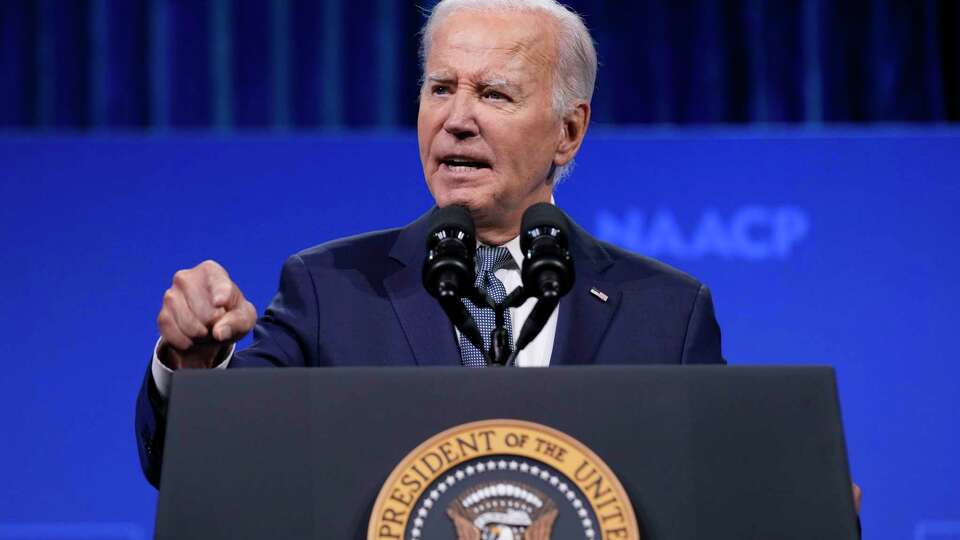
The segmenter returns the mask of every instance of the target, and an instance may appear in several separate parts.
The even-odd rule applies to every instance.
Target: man
[[[482,247],[478,251],[478,273],[482,288],[503,294],[518,285],[521,260],[518,237],[522,213],[533,204],[552,201],[553,187],[570,166],[581,145],[589,123],[597,60],[592,41],[580,18],[552,0],[444,0],[432,12],[423,34],[423,77],[417,133],[424,176],[438,206],[464,205],[472,215]],[[425,254],[426,223],[423,217],[408,226],[327,243],[292,256],[284,266],[277,296],[258,322],[254,308],[220,265],[211,261],[176,273],[157,319],[161,337],[138,400],[137,429],[141,460],[147,479],[158,485],[164,421],[163,411],[172,369],[250,366],[470,365],[477,353],[466,340],[460,340],[438,304],[422,289],[420,274]],[[708,290],[696,280],[662,264],[597,241],[573,224],[570,245],[578,273],[575,288],[561,303],[542,333],[518,358],[518,366],[608,363],[722,363],[719,331]],[[532,301],[510,312],[512,327],[519,329],[532,307]],[[232,346],[256,325],[254,343],[242,352]]]

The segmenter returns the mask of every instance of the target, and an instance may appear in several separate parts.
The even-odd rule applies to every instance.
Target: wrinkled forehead
[[[553,74],[558,58],[558,45],[555,21],[547,14],[536,12],[504,11],[491,12],[463,9],[450,15],[439,23],[433,32],[431,46],[426,60],[425,73],[458,71],[461,76],[476,72],[485,74],[501,72],[505,75],[526,78]]]

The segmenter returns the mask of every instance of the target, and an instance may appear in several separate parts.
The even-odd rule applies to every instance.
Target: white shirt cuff
[[[174,371],[166,366],[159,360],[158,353],[162,341],[161,337],[157,342],[154,348],[151,370],[154,382],[160,395],[164,399],[168,399],[172,377]],[[230,362],[235,351],[236,345],[235,343],[230,346],[228,353],[223,361],[213,369],[226,369]]]

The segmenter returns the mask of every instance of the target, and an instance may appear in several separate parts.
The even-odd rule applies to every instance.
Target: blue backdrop
[[[557,203],[592,232],[624,246],[663,259],[701,278],[713,288],[727,358],[733,364],[826,363],[836,366],[853,475],[865,490],[863,522],[868,539],[960,539],[957,332],[958,228],[960,131],[787,131],[755,130],[683,132],[594,131],[588,138],[574,175],[556,191]],[[0,358],[0,539],[145,538],[151,534],[156,493],[139,474],[133,433],[133,403],[156,336],[154,319],[173,272],[211,257],[222,262],[261,312],[273,294],[282,260],[292,252],[334,237],[411,222],[431,204],[419,168],[414,134],[291,137],[133,136],[0,138],[2,282]]]

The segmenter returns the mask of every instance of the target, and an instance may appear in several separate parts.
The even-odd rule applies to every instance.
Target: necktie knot
[[[502,246],[498,247],[478,246],[476,252],[477,274],[475,286],[483,290],[486,289],[487,278],[488,274],[492,274],[497,271],[510,265],[513,261],[512,257],[508,249]]]

